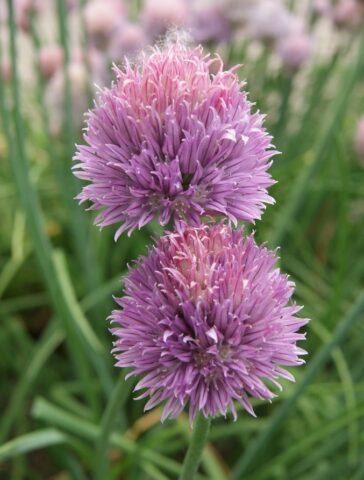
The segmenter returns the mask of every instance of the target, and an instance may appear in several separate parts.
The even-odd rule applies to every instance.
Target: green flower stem
[[[181,477],[180,475],[180,480],[192,480],[196,474],[200,461],[204,446],[206,442],[208,435],[211,423],[211,419],[206,419],[202,413],[199,413],[196,418],[193,428],[193,431],[189,447],[185,458],[183,463]]]

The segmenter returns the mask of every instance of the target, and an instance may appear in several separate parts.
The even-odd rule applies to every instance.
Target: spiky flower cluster
[[[149,409],[166,400],[162,419],[178,415],[188,402],[191,422],[199,409],[205,416],[224,415],[230,410],[236,416],[234,401],[239,402],[249,413],[254,414],[248,395],[269,401],[274,395],[265,383],[266,379],[280,388],[277,379],[282,377],[293,381],[292,375],[282,367],[303,364],[298,355],[307,353],[295,344],[306,337],[297,331],[308,321],[294,316],[301,308],[289,302],[295,285],[275,266],[277,259],[275,253],[256,245],[252,236],[243,237],[241,229],[233,231],[229,225],[218,223],[195,228],[187,226],[177,233],[169,233],[161,238],[146,258],[140,258],[138,264],[125,281],[125,296],[116,300],[122,308],[112,313],[113,333],[117,338],[114,344],[114,353],[117,359],[117,366],[133,368],[132,375],[144,375],[143,379],[136,385],[136,390],[147,389],[139,398],[150,397],[145,409]]]
[[[126,63],[123,69],[116,69],[116,82],[112,88],[101,91],[95,109],[89,113],[87,129],[84,136],[87,145],[78,146],[74,171],[76,176],[89,182],[78,197],[81,202],[90,201],[92,209],[99,210],[96,222],[99,226],[121,223],[115,235],[141,227],[157,217],[163,226],[172,220],[177,223],[183,221],[195,226],[201,225],[201,216],[224,215],[235,223],[239,220],[250,222],[259,219],[266,204],[273,201],[266,191],[274,182],[268,172],[271,157],[276,153],[271,146],[271,138],[263,128],[263,116],[251,111],[251,106],[234,70],[224,71],[220,58],[211,59],[204,55],[201,47],[191,49],[178,42],[162,49],[154,48],[150,55],[144,54],[136,67]],[[216,73],[210,73],[213,63]]]
[[[74,174],[89,182],[78,197],[81,202],[91,201],[91,208],[100,211],[96,221],[101,226],[120,224],[115,236],[141,227],[156,217],[162,225],[173,220],[176,228],[161,238],[147,256],[141,258],[125,279],[125,296],[116,300],[120,307],[111,314],[112,332],[116,338],[113,351],[119,367],[129,367],[132,375],[142,376],[135,390],[145,390],[139,398],[150,397],[144,408],[149,409],[164,402],[163,419],[176,416],[188,405],[191,422],[200,410],[206,417],[231,412],[236,418],[236,401],[254,416],[250,397],[267,400],[274,398],[269,383],[279,388],[278,378],[294,379],[284,367],[302,364],[300,355],[306,353],[296,344],[306,336],[298,331],[308,320],[295,317],[300,308],[291,302],[294,286],[276,267],[276,254],[256,245],[252,236],[244,237],[242,229],[233,230],[231,225],[240,220],[253,222],[260,217],[265,205],[273,201],[266,191],[273,181],[268,172],[271,157],[276,153],[263,126],[263,116],[253,111],[233,69],[225,72],[219,58],[211,59],[199,48],[190,48],[179,42],[164,48],[155,48],[134,67],[127,62],[122,70],[116,69],[116,84],[101,92],[94,110],[89,113],[85,138],[87,145],[78,147]],[[213,222],[215,216],[224,216],[228,221]]]

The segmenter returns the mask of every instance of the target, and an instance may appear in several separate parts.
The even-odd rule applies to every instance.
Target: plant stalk
[[[198,467],[200,463],[202,452],[208,436],[210,428],[211,420],[210,418],[206,418],[202,413],[199,413],[196,418],[194,425],[189,447],[184,460],[181,473],[180,480],[192,480],[197,472]]]

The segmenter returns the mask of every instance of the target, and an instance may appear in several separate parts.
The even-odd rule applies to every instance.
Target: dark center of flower
[[[199,368],[206,366],[209,362],[210,358],[210,355],[207,353],[201,350],[198,350],[194,352],[193,357],[196,364]]]
[[[161,203],[160,199],[160,195],[156,194],[151,194],[149,198],[149,203],[152,209],[155,210],[160,208]]]
[[[193,174],[182,174],[182,186],[184,191],[185,191],[189,188],[191,180],[192,180],[193,176]]]
[[[219,347],[219,353],[222,360],[228,360],[230,356],[231,352],[231,349],[229,345],[225,344]]]

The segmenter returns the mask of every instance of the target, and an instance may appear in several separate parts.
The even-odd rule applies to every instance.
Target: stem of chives
[[[70,55],[67,37],[66,9],[65,0],[57,0],[58,19],[60,40],[63,50],[64,85],[65,105],[65,117],[63,120],[64,133],[70,148],[73,152],[74,136],[72,106],[72,93],[69,72]]]
[[[45,87],[46,89],[45,81],[40,69],[40,52],[41,44],[37,29],[35,25],[35,13],[33,10],[30,17],[30,32],[34,49],[36,56],[36,65],[37,83],[36,87],[37,91],[37,99],[39,103],[41,112],[42,122],[42,127],[44,130],[47,142],[47,150],[51,159],[52,157],[51,144],[50,140],[49,117],[45,102],[44,95]]]
[[[86,71],[89,78],[91,78],[92,73],[91,68],[89,56],[88,51],[89,53],[89,38],[88,33],[86,28],[85,15],[85,8],[88,0],[81,0],[78,4],[78,10],[80,22],[81,30],[81,44],[83,55],[83,59]],[[89,103],[91,103],[93,95],[92,90],[91,83],[88,86],[88,95]]]
[[[206,442],[210,428],[211,420],[210,418],[206,418],[202,413],[199,413],[196,418],[194,425],[191,439],[189,447],[183,463],[181,477],[180,475],[180,480],[192,480],[197,472],[204,446]]]
[[[274,137],[277,141],[282,139],[282,134],[284,133],[289,117],[290,101],[292,90],[294,78],[292,73],[284,73],[282,81],[282,93],[278,119],[274,128]]]

